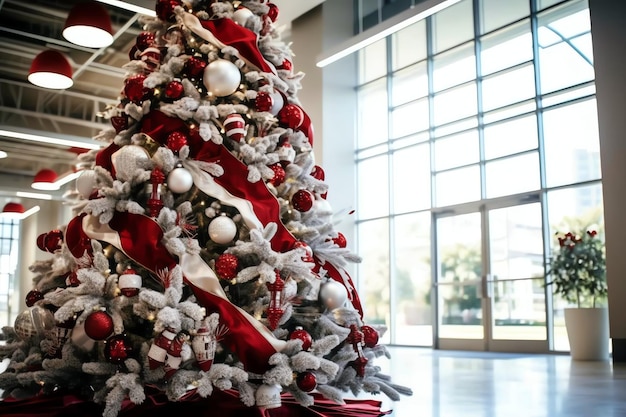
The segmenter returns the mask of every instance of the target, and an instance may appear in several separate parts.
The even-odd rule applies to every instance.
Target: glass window
[[[387,71],[386,46],[386,39],[382,39],[364,48],[359,51],[359,83],[366,83],[385,75]]]
[[[19,257],[19,221],[0,219],[0,327],[12,325],[15,318],[19,312],[18,310],[20,301],[18,298],[18,291],[15,291],[17,284],[16,280],[17,270],[17,261]]]
[[[433,85],[434,91],[440,91],[447,88],[455,86],[467,81],[476,79],[476,65],[473,42],[461,47],[437,56],[433,59]]]
[[[388,154],[364,160],[359,163],[357,167],[358,183],[358,203],[357,218],[364,219],[385,216],[389,214],[389,203]]]
[[[485,157],[487,160],[528,150],[537,148],[537,130],[536,115],[532,115],[486,126],[484,129],[484,141]]]
[[[422,60],[426,58],[427,54],[426,41],[426,24],[424,19],[403,29],[392,35],[392,69],[395,70],[402,68]]]
[[[440,339],[547,340],[546,315],[553,315],[554,348],[569,349],[562,319],[562,302],[555,296],[552,311],[547,311],[545,295],[544,240],[563,222],[602,224],[602,194],[597,115],[589,14],[586,0],[462,0],[368,49],[358,62],[371,67],[359,69],[357,167],[357,229],[365,263],[358,267],[366,290],[366,320],[391,326],[384,338],[392,343],[429,346],[435,333]],[[491,302],[481,298],[482,271],[493,277]],[[530,13],[530,7],[536,4],[540,14]],[[431,237],[431,217],[437,220]],[[547,214],[551,230],[542,222]]]
[[[536,111],[536,103],[534,97],[532,100],[528,100],[519,104],[505,107],[501,108],[485,113],[483,117],[483,121],[487,124],[512,118],[521,115],[530,113]]]
[[[434,98],[434,119],[435,125],[439,125],[459,120],[477,114],[476,84],[473,82],[463,86],[437,94]]]
[[[433,15],[432,19],[434,30],[433,36],[434,40],[434,52],[438,53],[458,45],[474,38],[473,17],[473,9],[472,0],[463,0]]]
[[[489,210],[489,231],[490,271],[494,280],[500,280],[543,277],[544,272],[542,218],[541,207],[540,203],[532,203],[498,209]]]
[[[387,141],[388,130],[387,125],[387,117],[388,111],[386,87],[385,79],[382,79],[362,87],[358,92],[358,122],[360,127],[358,138],[358,147],[362,148],[367,147]]]
[[[546,111],[543,116],[545,149],[546,183],[550,187],[597,179],[601,178],[600,165],[598,126],[596,107],[596,100],[592,99]]]
[[[359,292],[364,308],[364,321],[369,324],[389,326],[390,306],[389,251],[380,249],[389,247],[389,220],[386,218],[360,223],[358,227],[358,250],[363,259],[358,268],[359,278]],[[380,343],[389,343],[389,332],[385,332]]]
[[[571,187],[548,191],[547,198],[548,217],[550,226],[550,236],[554,236],[556,232],[561,232],[567,229],[578,229],[593,225],[597,226],[603,224],[603,203],[602,188],[600,183],[595,184]]]
[[[561,7],[556,10],[548,12],[539,18],[539,30],[538,34],[539,48],[539,62],[541,89],[543,94],[595,79],[594,78],[591,49],[588,45],[591,41],[590,28],[588,10],[581,11],[573,14],[565,14],[570,9]],[[576,47],[576,43],[583,46],[584,50]]]
[[[394,212],[399,213],[414,211],[430,207],[430,188],[431,177],[430,162],[430,147],[428,143],[419,145],[397,151],[392,154],[393,184],[393,206]]]
[[[391,114],[391,138],[397,138],[402,137],[416,132],[429,129],[429,108],[427,99],[422,99],[399,107],[393,110]]]
[[[428,95],[428,78],[426,64],[425,62],[421,62],[394,73],[391,80],[392,84],[391,100],[392,106],[400,105],[416,99],[424,97]]]
[[[532,65],[525,65],[523,67],[497,74],[484,79],[482,84],[483,100],[483,108],[487,111],[535,97],[535,85],[534,70]]]
[[[435,164],[435,169],[439,171],[464,165],[467,165],[478,162],[480,157],[479,152],[479,139],[477,130],[471,130],[436,140],[434,144]]]
[[[561,2],[563,0],[537,0],[538,6],[538,10],[541,10],[549,7],[553,5]]]
[[[532,40],[532,36],[530,32],[530,20],[528,19],[515,25],[503,29],[490,35],[484,37],[481,41],[481,70],[484,75],[488,74],[526,62],[532,61],[533,57]]]
[[[393,322],[395,327],[395,343],[405,345],[430,346],[433,338],[432,325],[432,309],[430,297],[431,291],[431,265],[430,242],[431,217],[429,212],[424,212],[394,217],[394,243],[393,266],[394,270],[396,311]]]
[[[435,179],[435,183],[436,205],[440,207],[450,205],[463,203],[480,200],[481,196],[480,177],[480,172],[478,166],[471,166],[454,170],[437,173]]]
[[[486,187],[486,194],[487,198],[492,198],[532,191],[540,189],[540,179],[539,160],[537,152],[533,152],[518,156],[502,159],[487,163],[485,167]]]
[[[480,0],[481,18],[481,33],[489,32],[500,27],[518,20],[529,15],[529,0],[509,0],[505,1],[499,0]]]
[[[585,229],[590,226],[601,232],[603,228],[603,199],[601,182],[596,184],[571,187],[547,192],[547,206],[549,222],[549,236],[553,236],[558,232],[576,229]],[[569,351],[569,345],[564,323],[563,310],[569,304],[554,294],[553,301],[554,331],[554,349],[558,351]]]

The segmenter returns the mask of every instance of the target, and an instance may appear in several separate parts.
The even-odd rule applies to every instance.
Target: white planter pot
[[[585,361],[603,361],[609,359],[609,333],[608,308],[566,308],[564,311],[565,322],[570,346],[571,359]]]

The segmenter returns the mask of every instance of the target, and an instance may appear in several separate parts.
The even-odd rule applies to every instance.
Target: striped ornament
[[[227,137],[237,142],[239,142],[244,138],[245,134],[245,122],[243,118],[240,114],[234,113],[227,116],[224,121],[224,126]]]

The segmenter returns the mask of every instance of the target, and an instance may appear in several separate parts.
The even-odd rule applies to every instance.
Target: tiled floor
[[[414,395],[395,403],[384,401],[383,409],[393,408],[393,417],[626,417],[626,365],[615,366],[610,362],[576,362],[566,355],[533,355],[440,351],[419,348],[391,347],[392,360],[378,359],[377,364],[381,366],[384,373],[391,374],[394,382],[411,387]]]

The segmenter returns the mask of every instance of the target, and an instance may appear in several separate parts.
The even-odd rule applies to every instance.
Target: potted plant
[[[563,300],[576,306],[564,309],[566,328],[570,345],[571,358],[578,360],[608,360],[609,331],[608,326],[608,309],[603,305],[607,295],[605,256],[604,244],[595,230],[588,230],[582,233],[569,232],[565,234],[557,233],[558,246],[550,259],[548,272],[550,276],[549,285],[553,285],[555,293],[559,294]]]

